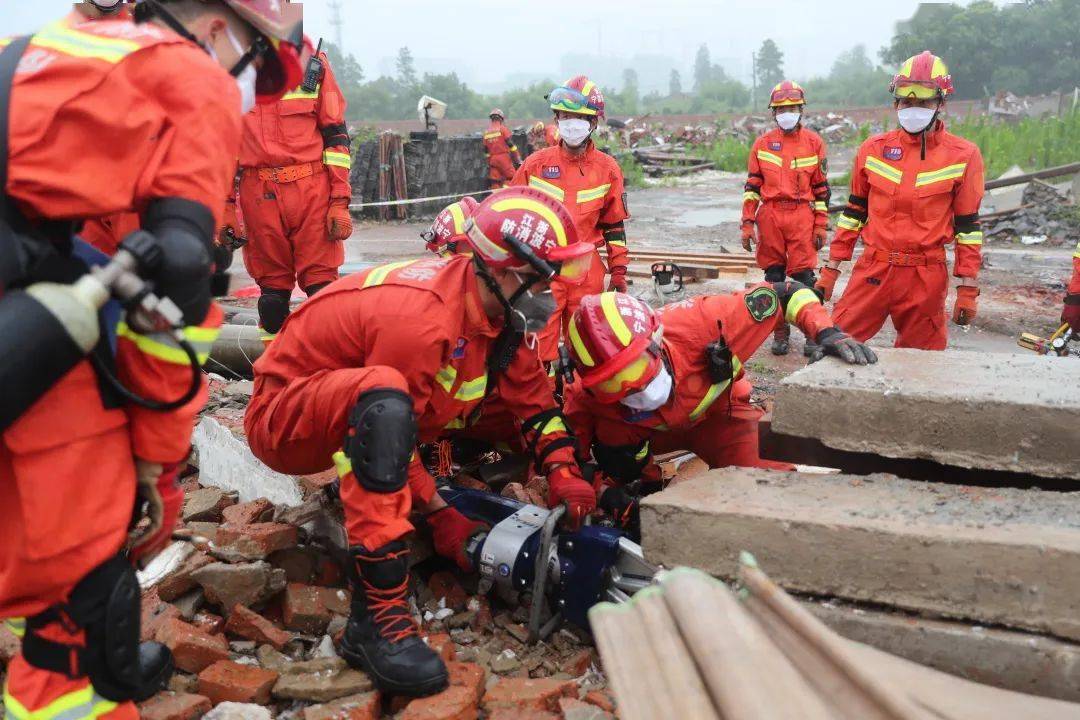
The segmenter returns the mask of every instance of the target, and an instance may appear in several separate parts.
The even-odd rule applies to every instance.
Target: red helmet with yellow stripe
[[[604,96],[600,88],[586,76],[577,76],[568,80],[562,85],[553,90],[547,97],[552,110],[597,117],[602,120],[605,115],[605,103]]]
[[[466,196],[460,200],[447,206],[436,217],[430,228],[421,234],[423,238],[427,249],[437,254],[457,253],[459,245],[465,245],[464,251],[468,250],[467,228],[469,219],[473,216],[479,204],[472,196]]]
[[[805,93],[802,87],[794,81],[789,80],[785,80],[775,86],[770,93],[769,108],[777,107],[805,105]]]
[[[490,268],[540,272],[548,278],[574,284],[582,283],[591,265],[593,246],[580,241],[573,219],[563,204],[546,193],[529,187],[511,187],[496,192],[479,205],[467,227],[468,240],[475,254]]]
[[[571,318],[568,327],[569,352],[585,388],[601,402],[614,403],[643,388],[656,377],[662,363],[661,343],[663,328],[655,312],[645,303],[625,293],[606,292],[585,297]]]
[[[936,97],[943,100],[954,91],[951,76],[944,62],[941,58],[927,50],[908,59],[902,64],[890,83],[889,90],[896,98],[930,99]]]

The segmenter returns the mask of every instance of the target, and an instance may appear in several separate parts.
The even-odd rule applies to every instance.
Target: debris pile
[[[1024,188],[1019,207],[1007,208],[983,216],[982,223],[985,236],[997,240],[1018,241],[1024,244],[1075,245],[1080,239],[1080,208],[1069,200],[1068,194],[1044,181],[1036,179],[1029,182]]]

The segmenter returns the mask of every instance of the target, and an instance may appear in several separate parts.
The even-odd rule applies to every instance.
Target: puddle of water
[[[726,222],[738,222],[741,216],[741,208],[710,207],[705,209],[691,210],[683,213],[674,219],[674,224],[684,227],[714,227]]]

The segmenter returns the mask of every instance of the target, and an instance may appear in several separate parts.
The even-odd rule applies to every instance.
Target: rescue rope
[[[364,208],[416,204],[452,199],[459,199],[466,196],[484,195],[495,191],[491,189],[477,191],[422,198],[362,203],[354,203],[349,205],[349,210],[359,210]]]

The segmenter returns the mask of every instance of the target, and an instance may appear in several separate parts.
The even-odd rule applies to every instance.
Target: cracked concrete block
[[[781,383],[775,401],[772,430],[789,435],[816,438],[829,447],[847,451],[870,452],[894,458],[919,458],[962,467],[1027,473],[1045,477],[1080,479],[1080,463],[1076,462],[1080,435],[1080,359],[957,351],[933,352],[905,349],[880,350],[878,365],[856,368],[836,361],[817,362],[793,374]]]
[[[303,498],[296,477],[273,471],[254,456],[245,442],[236,436],[226,427],[212,417],[204,417],[196,427],[191,440],[198,452],[199,482],[205,486],[211,486],[238,493],[241,502],[251,502],[262,496],[275,505],[292,507],[301,505]]]
[[[668,567],[686,564],[725,578],[734,577],[739,551],[751,551],[776,582],[790,591],[884,604],[917,612],[1043,632],[1073,640],[1080,639],[1080,494],[1008,489],[995,489],[906,481],[890,475],[855,476],[788,473],[732,468],[712,472],[643,499],[641,511],[644,555],[650,562]]]

